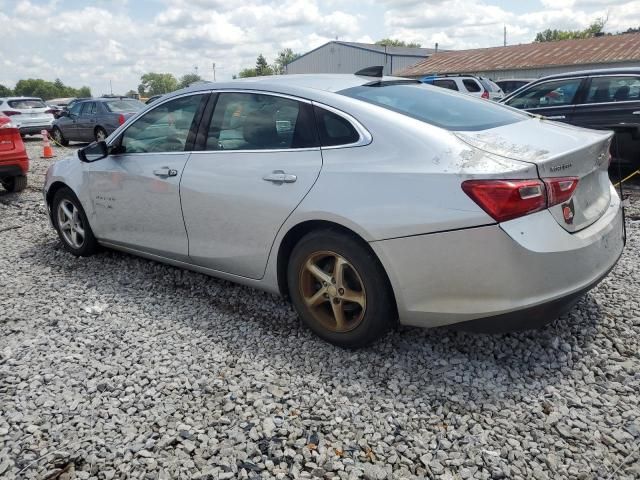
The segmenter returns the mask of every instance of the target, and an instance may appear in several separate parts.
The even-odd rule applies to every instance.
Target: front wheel
[[[60,145],[64,146],[68,146],[69,144],[69,140],[65,138],[62,132],[58,127],[54,127],[52,132],[52,136],[55,142]]]
[[[53,222],[64,248],[75,256],[89,256],[97,251],[98,245],[92,231],[85,213],[76,195],[69,188],[62,188],[56,192],[52,204],[52,210]]]
[[[371,343],[380,338],[396,320],[395,306],[390,286],[384,271],[375,256],[363,245],[351,236],[335,230],[322,230],[309,233],[299,241],[292,253],[288,268],[288,282],[291,299],[302,321],[319,336],[329,342],[342,347],[357,348]]]

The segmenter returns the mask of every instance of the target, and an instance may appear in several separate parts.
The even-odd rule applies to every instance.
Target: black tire
[[[382,337],[388,329],[396,324],[397,315],[392,291],[383,268],[372,252],[357,239],[350,235],[337,230],[328,229],[311,232],[303,237],[293,249],[288,266],[288,289],[293,304],[302,321],[318,336],[335,345],[348,348],[358,348],[368,345]],[[306,287],[305,272],[307,261],[317,255],[322,255],[327,252],[341,257],[347,261],[352,272],[352,277],[362,284],[361,294],[366,300],[364,310],[355,304],[356,309],[360,308],[360,314],[353,328],[341,331],[337,328],[327,328],[326,321],[319,320],[318,307],[313,311],[307,305],[303,291]],[[321,300],[322,308],[326,308],[330,316],[331,300]],[[323,296],[336,300],[327,293]],[[344,302],[346,312],[349,302]],[[316,287],[321,288],[319,280]],[[333,295],[337,295],[334,287]]]
[[[94,131],[94,136],[96,141],[104,140],[106,139],[108,135],[105,129],[101,127],[96,127]],[[100,136],[103,135],[102,139]]]
[[[69,144],[69,140],[65,138],[62,132],[58,127],[54,127],[52,131],[52,137],[55,141],[56,142],[63,146],[68,146]]]
[[[20,176],[16,176],[4,178],[1,182],[5,189],[10,192],[18,192],[23,191],[27,186],[28,182],[26,174]]]
[[[98,248],[98,243],[94,236],[83,208],[79,200],[70,188],[64,187],[55,193],[51,207],[52,222],[57,232],[63,246],[67,251],[76,256],[90,256],[97,252]],[[70,202],[77,210],[84,232],[83,240],[80,246],[74,246],[65,236],[60,226],[59,221],[60,220],[58,212],[59,207],[62,202]]]

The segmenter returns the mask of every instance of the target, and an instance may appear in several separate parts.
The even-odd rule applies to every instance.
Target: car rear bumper
[[[20,134],[24,135],[29,134],[40,134],[42,130],[51,131],[52,127],[51,123],[47,124],[41,125],[23,125],[19,127]]]
[[[583,294],[598,283],[615,265],[623,250],[623,221],[619,198],[612,186],[609,209],[594,224],[576,233],[567,233],[547,210],[501,224],[454,231],[379,241],[371,243],[388,272],[395,293],[401,324],[430,327],[487,319],[484,330],[515,330],[540,325],[554,319],[573,304]]]
[[[27,170],[23,169],[22,166],[15,164],[9,164],[3,165],[5,164],[0,163],[0,178],[12,177],[26,175]]]

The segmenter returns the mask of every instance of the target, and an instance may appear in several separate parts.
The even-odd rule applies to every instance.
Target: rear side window
[[[10,107],[17,109],[25,109],[42,108],[46,108],[46,104],[42,100],[38,99],[18,99],[16,100],[10,100],[7,102]]]
[[[481,88],[475,80],[471,79],[462,79],[463,83],[468,92],[474,93],[476,92],[480,92]]]
[[[90,103],[85,103],[82,110],[82,115],[91,115],[96,113],[96,103],[94,102],[88,102]]]
[[[598,77],[592,79],[585,103],[594,103],[613,102],[635,100],[640,100],[640,77],[608,76],[610,77]]]
[[[447,88],[448,89],[457,91],[459,90],[457,85],[455,81],[450,79],[438,79],[433,81],[433,85],[443,88]]]
[[[529,116],[512,110],[493,102],[489,102],[470,95],[459,95],[423,84],[406,84],[402,85],[368,86],[364,85],[340,91],[341,94],[367,102],[405,115],[448,130],[457,131],[477,131],[510,124],[528,119]]]
[[[320,107],[314,106],[320,141],[320,145],[325,147],[330,146],[348,145],[357,142],[360,138],[358,133],[350,122],[344,118],[334,113]]]
[[[205,150],[265,150],[317,147],[317,140],[313,122],[313,116],[311,105],[291,99],[272,95],[248,93],[221,93],[218,97],[209,128]]]
[[[114,100],[105,102],[105,105],[108,111],[115,113],[125,113],[136,112],[142,109],[145,105],[141,102],[136,100],[130,99],[122,99],[120,100]]]

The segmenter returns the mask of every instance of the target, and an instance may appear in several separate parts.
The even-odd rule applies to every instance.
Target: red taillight
[[[0,128],[9,128],[13,127],[13,125],[11,121],[8,117],[4,116],[0,116]]]
[[[19,115],[21,113],[18,111],[3,111],[2,113],[7,116]]]
[[[488,99],[490,98],[489,94],[487,90],[484,90],[482,94],[481,93],[481,98]]]
[[[462,190],[497,222],[503,222],[545,209],[564,202],[570,199],[578,184],[578,177],[562,177],[542,180],[469,180],[462,183]]]
[[[470,197],[486,212],[498,222],[502,222],[545,209],[547,205],[544,183],[539,180],[470,180],[462,183],[462,190]]]
[[[548,203],[548,207],[563,203],[570,199],[578,184],[579,179],[576,177],[562,177],[560,178],[552,178],[544,180],[547,188]]]
[[[119,125],[121,125],[125,123],[125,116],[122,114],[120,114],[118,118]]]

